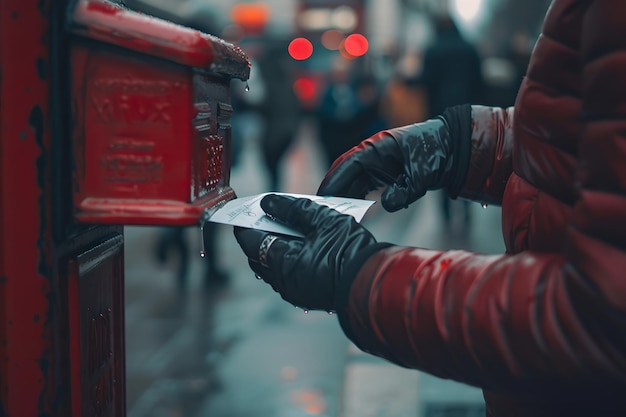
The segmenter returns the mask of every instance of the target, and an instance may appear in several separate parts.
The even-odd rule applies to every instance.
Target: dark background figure
[[[513,36],[506,57],[510,64],[513,72],[512,81],[510,86],[510,90],[508,95],[510,98],[505,105],[510,106],[515,104],[515,99],[526,72],[529,62],[532,50],[532,39],[526,31],[519,30]]]
[[[410,125],[410,124],[427,119],[427,106],[425,96],[424,88],[415,82],[415,77],[422,59],[421,55],[414,51],[406,51],[403,56],[394,57],[394,61],[392,72],[386,81],[381,93],[380,113],[385,122],[387,129]]]
[[[163,265],[172,261],[177,262],[177,284],[180,290],[186,288],[189,277],[189,271],[191,251],[188,241],[189,236],[187,232],[190,228],[197,232],[198,228],[178,227],[165,227],[159,235],[155,247],[155,257],[158,262]],[[227,283],[229,279],[229,274],[219,265],[217,249],[217,229],[218,225],[214,223],[206,222],[203,228],[204,250],[205,254],[203,259],[205,266],[203,281],[206,288],[223,285]]]
[[[464,38],[452,18],[448,15],[435,17],[435,27],[436,35],[433,42],[424,53],[422,70],[419,75],[413,82],[422,86],[426,93],[427,107],[427,113],[429,118],[441,115],[445,108],[456,105],[471,103],[481,103],[483,98],[484,82],[481,67],[481,59],[476,47]],[[454,226],[455,208],[461,209],[461,233],[466,234],[471,224],[471,214],[469,202],[465,200],[454,201],[450,199],[446,193],[441,193],[441,205],[444,225],[449,231]]]
[[[333,62],[326,86],[321,96],[320,102],[316,112],[319,137],[328,168],[342,153],[359,143],[362,139],[384,128],[380,112],[381,90],[376,79],[361,66],[359,62],[351,61],[337,55],[337,59]]]
[[[356,81],[356,94],[358,102],[358,109],[356,117],[357,125],[356,133],[361,136],[361,138],[370,136],[388,127],[387,123],[381,113],[382,91],[382,86],[376,78],[368,71],[358,75]],[[355,145],[361,142],[357,141]]]
[[[269,191],[279,191],[281,186],[281,179],[280,164],[284,155],[293,143],[298,131],[302,118],[301,106],[293,87],[295,68],[295,61],[288,55],[288,41],[274,39],[267,39],[256,61],[262,81],[265,87],[264,99],[259,106],[259,112],[263,119],[264,130],[261,136],[261,149],[264,163],[269,175]]]
[[[188,244],[187,227],[165,227],[158,236],[153,250],[156,260],[162,265],[173,259],[178,262],[177,283],[180,289],[185,289],[188,280],[190,249]],[[217,227],[216,223],[206,223],[203,230],[205,253],[204,260],[206,265],[204,275],[204,284],[208,286],[225,284],[228,280],[228,275],[218,264],[218,255],[216,251]],[[204,9],[182,20],[181,24],[205,33],[217,36],[220,32],[215,15]],[[235,166],[238,162],[242,146],[237,136],[233,135],[231,159],[231,167]]]

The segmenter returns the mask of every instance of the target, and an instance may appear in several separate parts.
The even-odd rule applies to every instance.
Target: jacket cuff
[[[350,340],[354,340],[352,336],[352,332],[349,325],[349,320],[346,313],[349,300],[351,286],[364,263],[376,252],[395,245],[388,243],[382,242],[367,247],[357,253],[355,257],[347,264],[341,278],[337,283],[335,290],[334,306],[337,313],[338,319],[342,329],[346,335]]]
[[[447,108],[443,113],[442,117],[446,123],[453,143],[452,150],[452,161],[454,169],[446,190],[451,199],[456,199],[460,192],[465,182],[465,178],[469,167],[471,154],[472,116],[470,103]]]

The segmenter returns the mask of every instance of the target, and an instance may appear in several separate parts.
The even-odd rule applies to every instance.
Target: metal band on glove
[[[270,248],[277,238],[276,236],[269,234],[262,240],[259,250],[259,254],[258,258],[261,265],[267,268],[269,267],[267,263],[267,255]]]

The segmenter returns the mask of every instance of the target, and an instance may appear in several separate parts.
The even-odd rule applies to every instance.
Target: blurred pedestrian
[[[502,228],[507,254],[487,255],[460,250],[442,251],[380,243],[353,218],[306,199],[269,195],[260,204],[269,215],[303,233],[303,238],[277,236],[259,230],[235,228],[235,235],[255,273],[271,285],[285,300],[302,308],[335,311],[344,332],[360,349],[401,365],[483,388],[488,417],[625,416],[626,401],[626,147],[626,2],[591,0],[554,0],[549,8],[514,107],[501,108],[472,105],[453,106],[425,122],[380,132],[344,154],[333,164],[319,188],[319,194],[362,198],[374,189],[386,188],[381,197],[382,206],[390,212],[409,205],[430,190],[445,189],[451,196],[502,206]]]
[[[484,85],[481,68],[481,60],[477,48],[463,37],[454,21],[448,14],[435,17],[435,28],[436,34],[434,42],[427,48],[424,54],[421,74],[413,81],[425,89],[429,118],[439,115],[447,108],[456,105],[471,103],[477,104],[481,102]],[[446,193],[440,193],[442,213],[445,227],[449,230],[453,230],[453,223],[455,211],[461,211],[461,232],[467,233],[471,222],[471,208],[466,200],[452,201]]]
[[[233,113],[231,117],[231,138],[232,136],[231,168],[235,169],[239,168],[246,144],[259,137],[259,133],[265,129],[263,117],[261,115],[262,107],[266,101],[266,87],[255,58],[251,55],[248,56],[251,63],[250,75],[248,80],[244,81],[236,79],[231,80],[231,100],[233,108]]]
[[[510,43],[509,50],[507,51],[506,58],[511,65],[512,71],[513,72],[509,95],[510,99],[508,105],[513,105],[518,91],[528,66],[532,50],[532,43],[531,38],[527,32],[522,30],[519,30],[514,33]]]
[[[317,112],[318,132],[321,145],[324,152],[326,167],[330,167],[333,161],[344,152],[357,144],[373,129],[380,130],[382,121],[379,111],[380,97],[380,90],[375,79],[356,66],[359,65],[354,61],[346,59],[338,54],[333,61],[327,83],[321,97]]]
[[[185,289],[189,281],[190,249],[188,240],[189,238],[187,231],[191,228],[185,227],[171,226],[173,227],[163,227],[158,236],[153,250],[155,258],[159,264],[164,265],[168,263],[176,265],[176,280],[177,286],[181,289]],[[202,278],[203,284],[207,287],[221,286],[227,283],[229,279],[229,274],[220,262],[218,251],[217,238],[217,229],[218,225],[216,223],[206,222],[203,228],[204,249],[205,253],[202,259],[203,274]],[[197,231],[196,227],[192,230]]]
[[[398,127],[424,120],[428,118],[428,109],[425,92],[423,87],[416,84],[415,79],[421,65],[421,56],[415,51],[409,51],[396,61],[392,74],[387,81],[383,89],[380,108],[381,114],[388,128]]]
[[[382,101],[382,88],[375,76],[368,71],[364,71],[364,73],[358,75],[355,84],[356,95],[358,102],[358,110],[355,117],[356,121],[356,126],[355,133],[361,139],[357,139],[354,144],[358,144],[363,137],[367,137],[379,131],[388,127],[387,123],[383,116],[381,111]],[[350,149],[351,146],[343,151]]]
[[[187,227],[163,227],[158,236],[152,249],[154,257],[159,264],[163,265],[174,260],[177,264],[176,282],[180,289],[185,288],[188,281],[190,252],[186,234]],[[208,286],[225,284],[228,280],[228,274],[219,264],[217,249],[217,226],[213,223],[207,223],[204,227],[204,244],[206,254],[203,259],[204,274],[203,281]],[[214,36],[220,32],[215,14],[208,7],[204,7],[187,14],[181,18],[181,23],[191,28]],[[233,135],[232,152],[230,156],[231,166],[235,166],[239,160],[242,144],[237,140],[238,136]]]
[[[295,70],[295,61],[288,55],[288,43],[281,40],[268,39],[265,44],[257,60],[260,76],[265,86],[265,97],[259,108],[264,122],[264,128],[261,138],[261,146],[263,161],[269,175],[269,190],[279,191],[281,186],[281,176],[280,165],[283,157],[295,141],[302,118],[302,111],[299,100],[294,90],[293,85]]]

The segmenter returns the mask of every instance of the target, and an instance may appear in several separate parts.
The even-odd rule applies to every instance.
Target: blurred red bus
[[[304,38],[310,41],[314,50],[308,58],[300,60],[299,70],[294,82],[294,88],[305,110],[313,111],[318,104],[320,95],[324,88],[326,80],[335,59],[355,59],[345,50],[344,39],[353,34],[365,35],[365,0],[298,0],[294,18],[295,25],[294,38]]]

